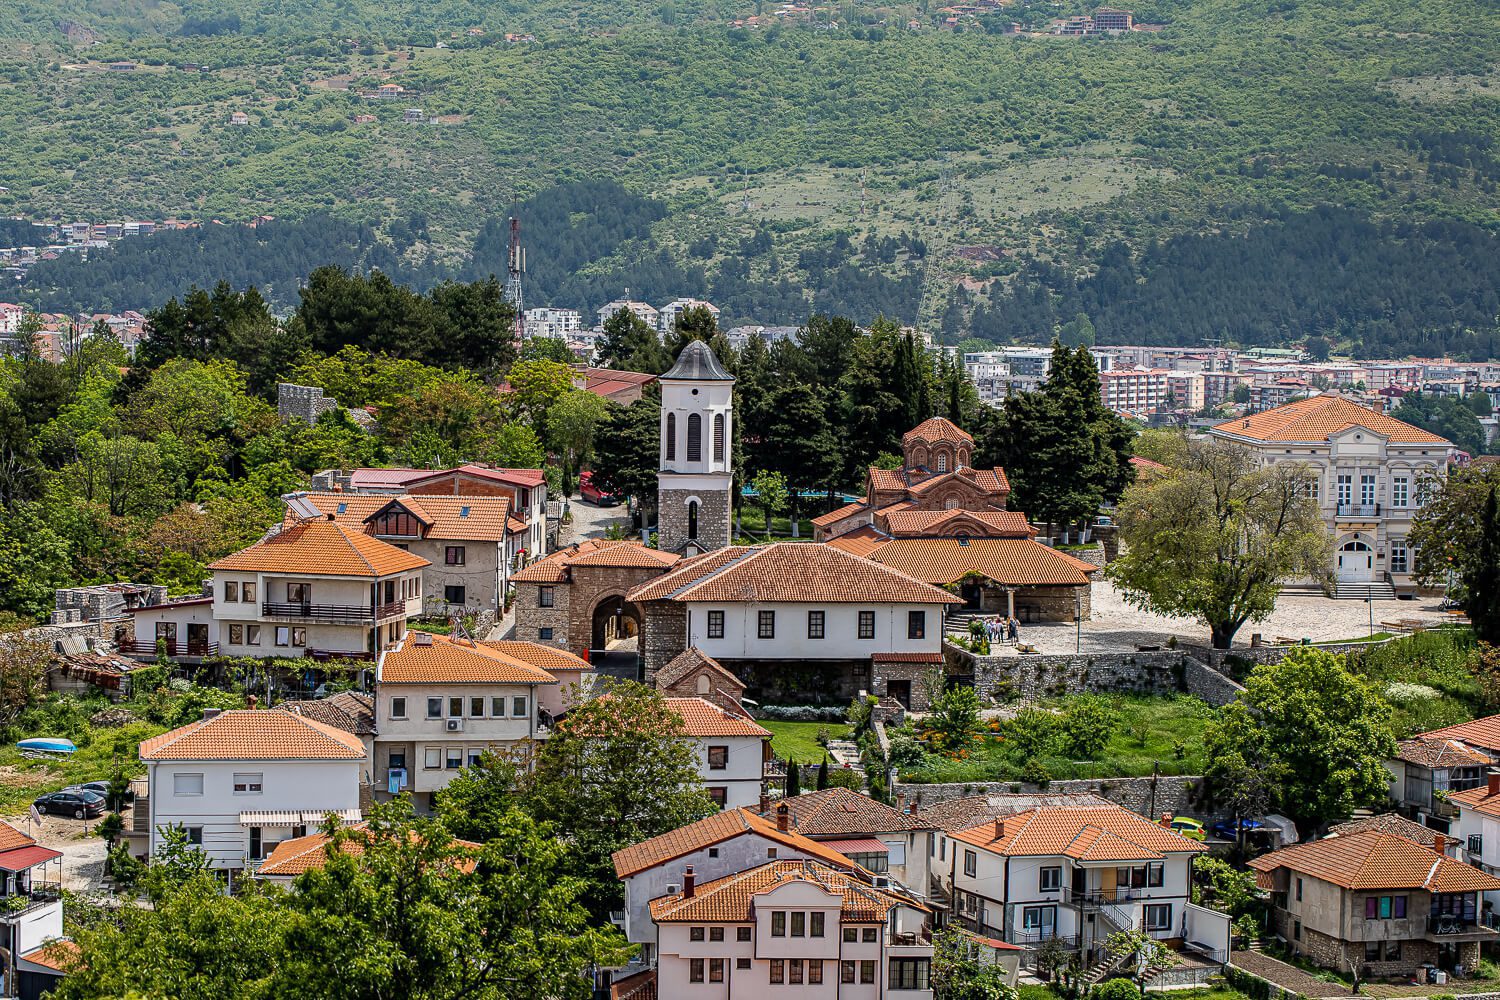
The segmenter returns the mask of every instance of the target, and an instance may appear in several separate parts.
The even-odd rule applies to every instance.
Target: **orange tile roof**
[[[1460,792],[1449,792],[1448,802],[1468,808],[1485,815],[1500,818],[1500,794],[1490,795],[1487,784]]]
[[[972,536],[978,530],[986,532],[979,537],[1007,537],[1028,538],[1036,536],[1036,529],[1031,526],[1023,513],[1015,511],[970,511],[954,509],[938,511],[895,511],[885,515],[887,526],[891,534],[898,536],[913,535],[940,536],[953,534],[955,530],[964,530]]]
[[[954,595],[882,565],[823,544],[786,542],[754,547],[726,549],[687,561],[683,566],[628,593],[628,601],[667,599],[685,601],[747,602],[837,602],[945,604],[962,603]]]
[[[292,759],[325,760],[356,760],[365,758],[365,750],[359,737],[330,725],[289,712],[247,709],[225,711],[215,716],[190,723],[141,743],[139,756],[144,760],[269,760]]]
[[[698,697],[666,697],[665,701],[668,707],[682,718],[688,735],[696,738],[721,737],[757,737],[769,740],[771,733],[746,717],[734,714],[720,706]]]
[[[774,822],[775,810],[783,803],[788,806],[793,828],[799,834],[810,837],[855,836],[932,829],[932,825],[912,815],[846,788],[832,787],[823,790],[790,797],[770,805],[765,815]]]
[[[81,953],[81,947],[75,942],[68,939],[59,939],[47,943],[38,948],[20,955],[19,959],[59,972],[66,972]]]
[[[481,645],[494,649],[505,655],[521,660],[544,671],[567,670],[593,670],[592,664],[568,651],[533,642],[521,640],[490,640],[481,642]]]
[[[924,479],[908,488],[910,493],[918,495],[929,491],[941,483],[957,479],[964,480],[982,490],[995,493],[1008,493],[1010,489],[1003,470],[998,467],[991,469],[974,469],[966,467],[946,473],[940,473]]]
[[[36,845],[35,839],[23,833],[15,827],[8,823],[0,820],[0,852]]]
[[[209,565],[208,569],[295,575],[334,576],[378,578],[430,566],[430,561],[346,526],[325,520],[309,520],[287,526],[275,534]]]
[[[819,527],[827,526],[868,509],[868,504],[864,501],[856,501],[812,519],[812,525]]]
[[[1399,742],[1397,758],[1405,762],[1432,768],[1446,768],[1470,766],[1484,766],[1492,763],[1491,758],[1472,749],[1462,742],[1451,738],[1427,738],[1420,737]]]
[[[956,839],[1005,856],[1067,856],[1081,860],[1142,860],[1161,859],[1166,853],[1203,851],[1204,847],[1130,811],[1114,805],[1039,808],[1005,817],[1002,823],[988,822],[949,834]]]
[[[1374,830],[1366,830],[1293,846],[1250,860],[1250,868],[1268,875],[1281,868],[1320,879],[1350,890],[1377,889],[1424,889],[1434,892],[1463,892],[1500,890],[1500,880],[1470,866],[1438,854],[1431,848],[1396,835]]]
[[[622,879],[683,856],[747,833],[752,833],[840,868],[852,869],[857,867],[846,857],[794,831],[781,832],[773,821],[765,819],[747,807],[722,811],[704,819],[615,852],[612,857],[617,877]]]
[[[611,984],[610,1000],[658,1000],[658,988],[657,973],[655,969],[639,972],[622,979],[617,979]]]
[[[868,471],[871,488],[879,491],[904,490],[914,484],[931,478],[931,474],[924,473],[914,470],[909,472],[901,470],[890,470],[881,468],[871,467]]]
[[[1456,739],[1480,749],[1500,751],[1500,715],[1493,715],[1420,734],[1419,738],[1434,739]]]
[[[473,644],[447,636],[410,631],[397,646],[383,653],[377,671],[379,683],[389,684],[556,684],[556,677],[529,661],[533,658],[550,660],[556,649],[517,642],[512,649],[502,650],[491,644]],[[531,653],[519,647],[530,647]]]
[[[1328,835],[1346,835],[1366,830],[1374,830],[1397,835],[1419,842],[1431,840],[1434,831],[1397,813],[1384,813],[1359,818],[1335,825],[1329,828]]]
[[[545,476],[541,469],[514,469],[471,464],[466,464],[455,468],[429,472],[417,478],[407,480],[406,485],[413,486],[428,483],[452,476],[464,475],[525,488],[534,488],[545,483]]]
[[[845,552],[858,556],[867,557],[891,539],[890,537],[868,524],[827,540],[826,544]]]
[[[332,515],[337,522],[360,531],[366,531],[366,522],[389,505],[398,504],[414,514],[429,527],[425,537],[442,540],[503,541],[507,519],[512,511],[509,496],[449,496],[445,495],[401,496],[325,492],[315,493],[296,493],[326,515]],[[285,523],[294,524],[299,518],[288,509]]]
[[[256,875],[290,877],[299,875],[307,871],[324,867],[328,859],[327,847],[331,839],[326,833],[318,832],[304,836],[280,841],[256,870]],[[369,822],[362,822],[345,827],[352,835],[342,840],[339,846],[340,852],[352,857],[359,857],[363,855],[368,837]],[[480,850],[483,845],[470,841],[454,839],[453,844],[463,850],[455,853],[463,854],[470,850]],[[472,871],[474,860],[466,858],[460,865],[461,870]]]
[[[974,440],[971,435],[946,418],[933,416],[906,433],[902,437],[903,445],[910,441],[946,441],[958,443],[972,444]]]
[[[810,860],[778,860],[697,886],[691,897],[679,893],[654,899],[649,904],[653,920],[657,922],[747,922],[753,919],[755,897],[783,885],[795,882],[810,883],[841,899],[841,923],[882,923],[891,909],[899,904],[919,908],[915,903],[869,885],[841,871]]]
[[[622,540],[587,539],[550,554],[512,576],[513,582],[558,583],[568,580],[567,568],[575,565],[633,568],[665,568],[679,561],[679,555],[654,549],[635,541]]]
[[[974,572],[1003,585],[1083,585],[1090,581],[1089,572],[1097,570],[1096,566],[1030,539],[982,538],[969,539],[966,544],[954,538],[907,538],[891,540],[870,553],[870,559],[932,584],[940,585],[953,583]]]
[[[1452,446],[1450,442],[1436,434],[1372,410],[1336,395],[1320,395],[1296,401],[1250,416],[1224,422],[1213,427],[1213,431],[1222,435],[1268,441],[1321,442],[1351,427],[1362,426],[1393,441],[1404,443],[1428,443]]]

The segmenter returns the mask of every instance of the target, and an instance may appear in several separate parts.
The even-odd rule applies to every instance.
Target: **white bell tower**
[[[658,548],[689,555],[724,548],[730,544],[734,380],[705,342],[691,341],[685,346],[671,370],[661,376],[661,443],[658,484]]]

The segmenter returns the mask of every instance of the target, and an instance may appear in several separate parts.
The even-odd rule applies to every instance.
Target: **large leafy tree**
[[[1246,622],[1262,620],[1271,613],[1283,582],[1297,576],[1327,577],[1330,557],[1327,531],[1315,504],[1307,495],[1312,473],[1301,463],[1278,463],[1264,468],[1248,450],[1225,441],[1183,441],[1171,469],[1137,483],[1124,493],[1117,511],[1123,545],[1121,555],[1105,570],[1131,604],[1160,614],[1197,617],[1209,626],[1215,648],[1229,648],[1238,629]]]
[[[1390,778],[1383,762],[1396,753],[1389,706],[1367,681],[1349,672],[1340,658],[1317,649],[1295,649],[1279,662],[1255,667],[1239,700],[1220,709],[1205,730],[1205,745],[1211,759],[1234,757],[1237,761],[1210,777],[1219,783],[1244,773],[1244,766],[1266,769],[1279,779],[1272,803],[1306,830],[1348,817],[1354,809],[1377,804],[1387,796]]]
[[[1474,411],[1464,400],[1446,394],[1430,393],[1413,393],[1403,397],[1400,404],[1392,413],[1395,418],[1413,424],[1452,441],[1458,448],[1474,455],[1482,454],[1486,438],[1484,429]]]
[[[1423,482],[1418,490],[1430,492],[1430,500],[1417,512],[1407,542],[1414,553],[1413,572],[1419,582],[1429,585],[1456,583],[1458,594],[1464,598],[1479,638],[1491,643],[1500,643],[1500,543],[1500,527],[1497,523],[1492,500],[1500,486],[1500,465],[1486,464],[1453,469],[1441,483]]]
[[[665,372],[672,365],[673,355],[662,343],[656,330],[630,310],[621,308],[603,322],[603,335],[600,339],[597,350],[602,363],[613,368],[657,374]]]
[[[635,497],[646,507],[654,506],[660,450],[660,390],[652,385],[637,402],[626,407],[611,402],[607,407],[607,416],[594,431],[594,458],[590,467],[596,484],[615,494]]]
[[[658,692],[637,683],[622,683],[606,695],[571,709],[538,751],[527,794],[529,811],[567,836],[575,848],[572,872],[590,883],[589,903],[600,917],[619,904],[621,890],[613,874],[611,855],[614,851],[670,831],[717,811],[699,779],[696,754],[682,721]]]

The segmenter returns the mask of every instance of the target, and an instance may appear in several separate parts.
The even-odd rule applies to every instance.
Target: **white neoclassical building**
[[[1411,575],[1413,556],[1407,541],[1413,518],[1424,502],[1431,483],[1442,477],[1458,453],[1452,442],[1423,429],[1372,410],[1330,392],[1222,423],[1210,429],[1213,436],[1252,448],[1266,465],[1281,462],[1306,462],[1317,474],[1313,497],[1319,504],[1334,540],[1334,573],[1341,596],[1376,597],[1415,593],[1417,586]]]

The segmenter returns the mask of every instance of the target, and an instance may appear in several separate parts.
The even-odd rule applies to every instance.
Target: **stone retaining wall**
[[[951,673],[973,675],[975,688],[982,697],[998,701],[1027,700],[1079,693],[1129,693],[1151,695],[1191,694],[1214,706],[1229,703],[1244,689],[1230,678],[1180,650],[1104,654],[980,656],[945,643],[945,660]]]
[[[1184,644],[1180,650],[1216,670],[1225,672],[1225,660],[1233,659],[1258,665],[1280,662],[1289,653],[1297,649],[1312,648],[1338,655],[1357,654],[1393,641],[1400,636],[1375,642],[1331,644],[1313,644],[1309,646],[1287,645],[1238,646],[1229,650],[1215,649],[1198,645]]]
[[[1163,813],[1186,814],[1201,819],[1210,819],[1201,776],[1160,776],[1154,779],[1149,777],[1085,779],[1051,781],[1045,786],[1022,782],[991,782],[924,784],[896,782],[891,790],[921,807],[960,798],[987,795],[1092,793],[1149,818],[1158,817]]]

